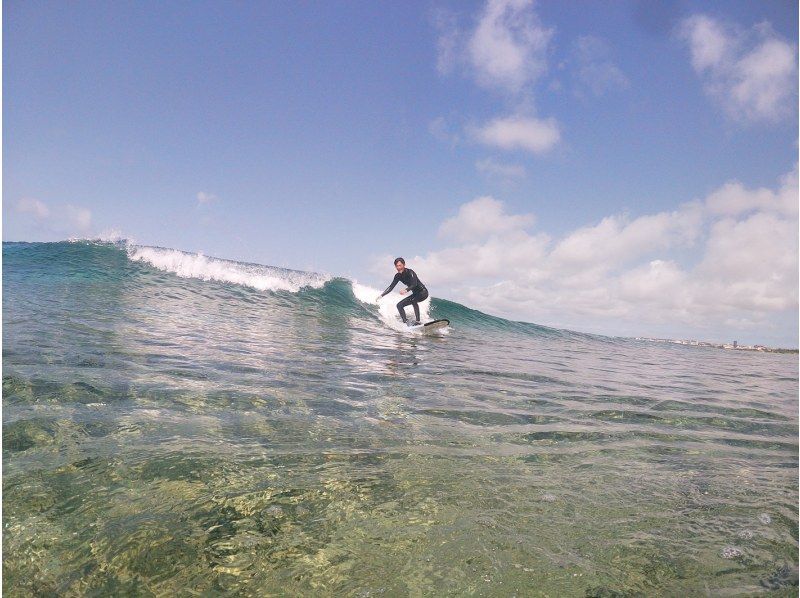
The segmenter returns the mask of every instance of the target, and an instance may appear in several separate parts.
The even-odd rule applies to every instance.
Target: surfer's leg
[[[418,293],[416,292],[397,303],[397,307],[403,322],[407,322],[405,311],[405,307],[410,305],[413,306],[417,323],[420,321],[420,314],[418,304],[419,301],[425,300],[428,296],[427,290],[424,290]]]
[[[397,304],[397,308],[400,314],[402,321],[406,323],[407,319],[405,311],[405,307],[411,303],[411,296],[402,300]]]
[[[409,299],[412,303],[415,315],[416,322],[421,322],[420,317],[419,302],[420,302],[428,298],[428,293],[426,289],[424,289],[420,292],[413,293]]]

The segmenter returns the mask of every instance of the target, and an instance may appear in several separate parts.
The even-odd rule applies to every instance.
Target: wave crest
[[[172,273],[180,277],[229,283],[245,286],[262,291],[285,291],[296,292],[305,287],[318,288],[324,285],[331,277],[320,274],[290,270],[269,266],[237,262],[206,256],[201,253],[190,253],[172,249],[133,245],[128,245],[125,249],[130,260],[146,263],[160,270]]]

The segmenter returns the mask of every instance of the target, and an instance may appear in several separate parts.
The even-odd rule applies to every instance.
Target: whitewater
[[[3,591],[9,596],[51,595],[396,596],[462,596],[796,595],[798,582],[798,356],[733,351],[605,337],[498,318],[435,296],[421,304],[423,319],[449,318],[450,330],[428,335],[406,329],[396,315],[396,292],[375,303],[380,290],[337,276],[227,260],[172,249],[121,242],[3,243]]]

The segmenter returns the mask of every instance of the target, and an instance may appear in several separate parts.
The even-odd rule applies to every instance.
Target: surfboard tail
[[[450,322],[448,319],[442,318],[425,323],[422,327],[426,330],[431,330],[444,328],[449,326]]]

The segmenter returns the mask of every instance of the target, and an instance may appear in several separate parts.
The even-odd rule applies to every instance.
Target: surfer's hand
[[[375,302],[378,303],[379,303],[381,298],[382,298],[382,295],[380,295],[376,297]]]
[[[401,290],[400,293],[402,295],[406,294],[407,292],[407,290]]]

